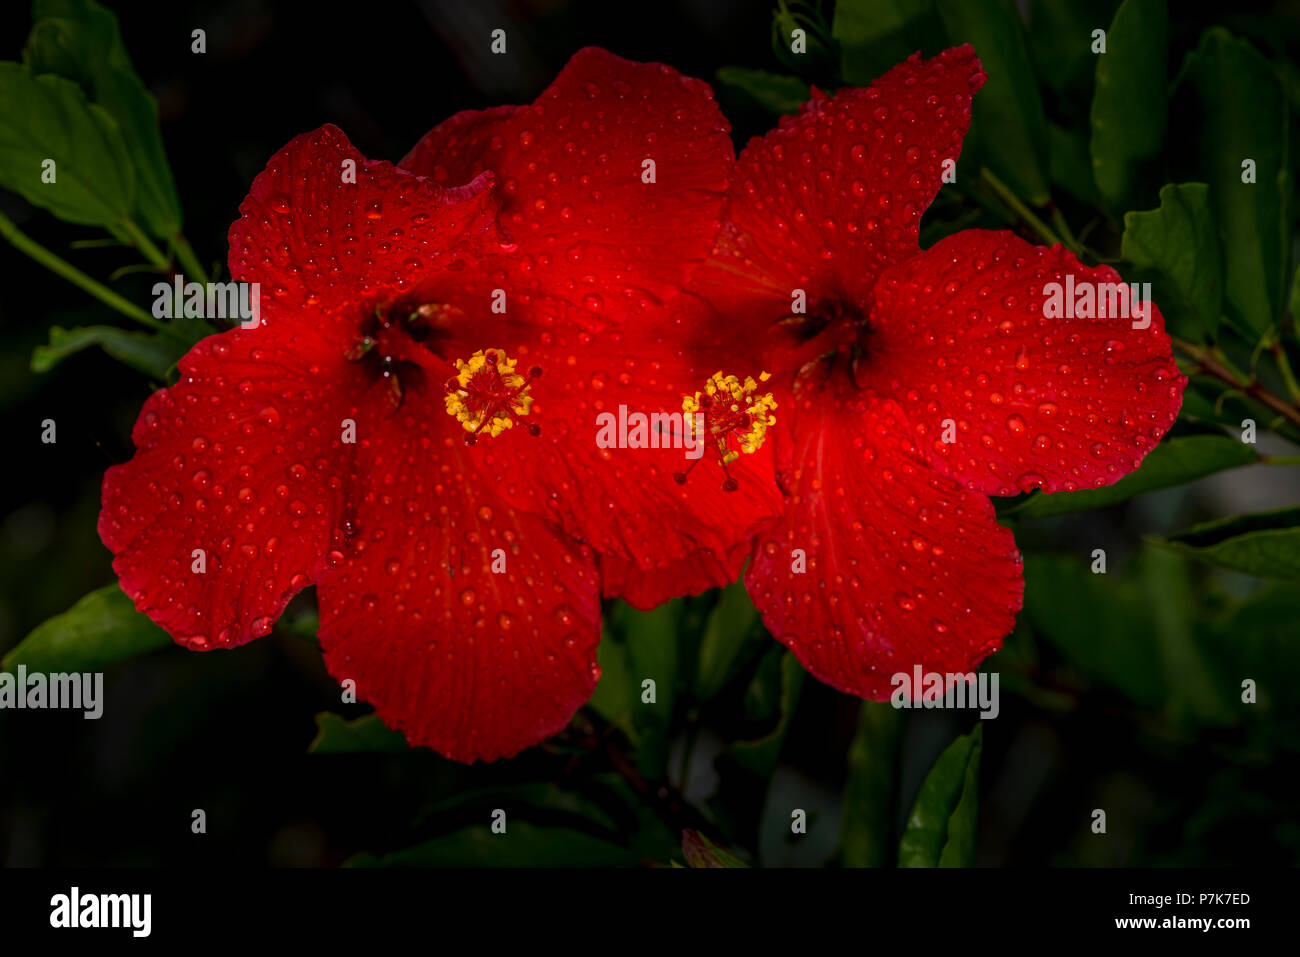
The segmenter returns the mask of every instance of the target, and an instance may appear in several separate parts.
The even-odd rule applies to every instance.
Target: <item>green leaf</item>
[[[684,829],[682,836],[682,849],[689,868],[748,868],[747,864],[725,849],[714,843],[694,829]]]
[[[285,613],[275,624],[276,631],[302,640],[314,646],[319,647],[319,613],[313,609],[297,613],[290,611]]]
[[[989,168],[1020,197],[1035,205],[1045,205],[1050,199],[1048,184],[1049,157],[1047,125],[1037,83],[1026,47],[1024,28],[1012,0],[938,0],[937,8],[953,44],[972,43],[989,78],[981,91],[975,96],[970,137],[978,147],[978,154]]]
[[[400,733],[390,729],[373,713],[350,721],[335,713],[321,712],[316,715],[317,735],[308,747],[309,753],[330,754],[372,752],[385,753],[398,753],[410,750],[404,738]]]
[[[1094,96],[1092,101],[1090,152],[1095,180],[1108,210],[1117,215],[1132,208],[1153,192],[1160,179],[1161,157],[1167,122],[1167,38],[1168,26],[1165,0],[1125,0],[1119,9],[1107,35],[1106,53],[1097,55]]]
[[[1300,717],[1300,695],[1290,677],[1300,665],[1300,644],[1294,640],[1296,622],[1300,620],[1300,590],[1289,583],[1269,583],[1245,600],[1228,606],[1218,615],[1208,619],[1202,616],[1203,640],[1211,660],[1210,675],[1218,686],[1221,699],[1239,713],[1244,710],[1248,718],[1260,713],[1261,723],[1268,733],[1286,741],[1289,750],[1295,734],[1277,720],[1281,712]],[[1245,677],[1257,680],[1259,696],[1257,704],[1244,706],[1241,700],[1241,682]]]
[[[98,672],[117,662],[172,644],[171,637],[136,608],[116,583],[87,594],[68,610],[47,620],[32,631],[0,661],[0,670],[12,671],[22,664],[34,672]]]
[[[1049,121],[1048,131],[1049,149],[1049,171],[1051,184],[1088,206],[1100,206],[1102,201],[1095,181],[1089,156],[1089,138],[1082,130],[1067,129]]]
[[[1280,315],[1289,254],[1288,113],[1280,84],[1269,63],[1251,45],[1216,27],[1206,31],[1197,49],[1188,54],[1181,71],[1174,101],[1174,123],[1183,133],[1174,156],[1188,164],[1191,179],[1206,181],[1220,230],[1225,263],[1225,312],[1239,330],[1261,336]],[[1256,183],[1243,183],[1243,160],[1255,161]]]
[[[772,73],[764,70],[730,66],[717,70],[718,82],[742,91],[771,113],[781,115],[795,113],[803,102],[809,100],[810,92],[809,85],[797,77]]]
[[[781,687],[779,715],[776,727],[760,738],[737,742],[724,749],[717,759],[719,764],[734,763],[754,775],[765,778],[770,776],[777,766],[781,748],[800,698],[805,672],[793,654],[786,652],[781,657]]]
[[[746,687],[743,699],[743,710],[746,720],[752,723],[765,723],[775,721],[780,711],[782,672],[785,650],[778,642],[766,642],[766,647],[761,655]]]
[[[887,702],[864,701],[859,714],[857,730],[848,754],[848,771],[841,842],[841,855],[844,865],[850,867],[882,867],[889,863],[892,849],[891,834],[895,818],[898,782],[898,769],[904,724],[901,712]]]
[[[1240,679],[1269,675],[1269,668],[1291,658],[1289,640],[1298,607],[1296,589],[1278,585],[1243,603],[1229,602],[1192,579],[1189,561],[1172,551],[1151,548],[1143,550],[1124,568],[1093,575],[1087,565],[1072,556],[1027,554],[1025,615],[1036,634],[1058,648],[1074,671],[1119,691],[1139,705],[1188,730],[1200,727],[1227,727],[1255,717],[1252,709],[1240,706]],[[1271,699],[1296,698],[1275,681],[1270,692]]]
[[[160,237],[176,236],[181,226],[181,208],[158,126],[157,104],[132,68],[121,40],[115,15],[95,3],[43,3],[38,6],[48,11],[35,25],[24,49],[24,60],[34,74],[55,74],[76,82],[93,102],[104,108],[116,120],[136,171],[136,217],[150,234]]]
[[[624,642],[628,656],[628,674],[632,699],[631,720],[639,742],[637,749],[637,766],[644,775],[655,781],[665,776],[670,745],[669,730],[673,719],[677,673],[677,622],[681,602],[673,600],[645,613],[628,608],[624,620]],[[643,683],[648,679],[655,681],[655,702],[644,702]]]
[[[1221,726],[1231,722],[1231,714],[1215,682],[1214,671],[1196,632],[1204,613],[1198,605],[1199,595],[1189,576],[1187,561],[1155,549],[1145,549],[1127,567],[1096,574],[1082,561],[1067,555],[1027,555],[1025,610],[1036,634],[1058,648],[1071,669],[1115,690],[1147,710],[1159,710],[1176,722]]]
[[[941,755],[923,783],[899,844],[898,863],[900,867],[970,867],[974,861],[978,808],[978,773],[982,742],[982,724],[977,724],[972,732],[957,739]]]
[[[18,63],[0,62],[0,184],[66,221],[82,225],[114,226],[128,220],[134,205],[135,187],[133,167],[119,128],[106,110],[89,102],[75,82],[54,75],[36,77]],[[54,160],[55,183],[42,183],[43,161]]]
[[[1208,341],[1214,337],[1222,309],[1223,291],[1223,258],[1208,185],[1196,183],[1166,185],[1160,192],[1160,204],[1156,210],[1126,213],[1122,247],[1123,259],[1132,265],[1134,279],[1153,282],[1153,292],[1171,334],[1190,339]]]
[[[602,867],[629,866],[639,863],[638,852],[573,829],[541,827],[528,821],[507,819],[507,833],[495,835],[487,824],[464,828],[406,849],[382,855],[362,854],[347,861],[348,867]]]
[[[37,346],[32,355],[31,370],[37,373],[47,372],[67,357],[86,348],[97,345],[114,358],[162,382],[167,381],[170,371],[195,343],[214,331],[205,322],[194,319],[180,319],[168,326],[175,334],[125,330],[109,326],[92,326],[67,329],[57,326],[51,328],[49,345]]]
[[[93,0],[34,0],[32,7],[32,17],[34,22],[55,18],[73,21],[83,28],[85,37],[89,44],[84,53],[97,60],[102,60],[111,66],[131,71],[135,70],[121,36],[116,14]]]
[[[1161,655],[1152,635],[1153,629],[1148,598],[1132,577],[1093,573],[1088,565],[1073,556],[1030,554],[1024,558],[1025,590],[1024,613],[1036,634],[1061,651],[1068,665],[1146,707],[1160,707],[1166,698]]]
[[[771,37],[773,51],[781,62],[802,75],[815,76],[831,76],[838,61],[837,45],[831,35],[820,8],[820,3],[815,0],[778,0],[773,14]],[[792,38],[794,29],[804,30],[805,52],[793,53]]]
[[[709,701],[720,692],[748,656],[743,652],[761,647],[763,631],[759,616],[747,594],[743,581],[737,581],[723,590],[707,621],[702,639],[696,678],[696,698],[701,702]]]
[[[1291,282],[1287,308],[1294,315],[1300,307],[1300,266],[1297,266]]]
[[[1140,468],[1111,485],[1096,489],[1034,495],[1003,513],[1020,518],[1037,518],[1110,506],[1150,492],[1183,484],[1217,472],[1259,462],[1259,457],[1253,446],[1222,435],[1194,435],[1170,438],[1156,447],[1143,461]]]
[[[774,726],[760,737],[734,742],[721,750],[713,762],[719,778],[716,793],[709,799],[709,805],[725,838],[737,846],[754,847],[759,844],[759,830],[764,805],[773,776],[776,771],[785,739],[797,708],[806,674],[793,655],[774,642],[772,650],[761,659],[745,701],[745,709],[751,721],[775,718]]]
[[[838,0],[833,8],[832,35],[841,47],[840,73],[846,85],[865,86],[919,50],[926,57],[939,53],[946,45],[944,30],[935,10],[935,0]]]
[[[1188,563],[1179,556],[1156,549],[1145,549],[1134,566],[1145,594],[1149,611],[1150,632],[1160,652],[1167,695],[1165,706],[1167,714],[1176,721],[1216,725],[1231,723],[1231,713],[1220,696],[1211,673],[1211,666],[1195,631],[1199,622],[1198,594],[1189,574]]]
[[[640,612],[624,604],[615,604],[606,618],[606,631],[596,653],[602,674],[589,704],[597,713],[623,730],[635,749],[637,766],[646,777],[657,780],[665,775],[670,743],[669,731],[673,720],[678,668],[677,643],[682,602],[674,599],[648,612]],[[643,682],[649,678],[655,682],[655,702],[645,702]]]
[[[1261,577],[1288,580],[1300,580],[1300,505],[1272,511],[1233,517],[1201,524],[1156,543],[1218,566]]]
[[[1094,29],[1104,29],[1112,18],[1119,0],[1091,0],[1086,5],[1074,0],[1034,0],[1029,9],[1027,31],[1036,74],[1042,84],[1075,110],[1080,117],[1085,117],[1094,81],[1096,55],[1092,51]]]
[[[607,631],[602,634],[597,650],[597,663],[601,670],[601,676],[588,703],[593,710],[607,721],[622,729],[634,746],[638,743],[632,720],[632,712],[639,702],[639,697],[631,679],[627,649]]]
[[[1300,445],[1300,430],[1283,416],[1254,399],[1244,395],[1238,390],[1226,388],[1218,379],[1211,380],[1193,377],[1184,393],[1179,419],[1207,426],[1220,425],[1240,434],[1244,419],[1251,418],[1262,428],[1278,433]]]
[[[578,790],[547,781],[527,781],[469,788],[456,788],[448,797],[424,808],[419,824],[436,819],[445,819],[458,826],[466,820],[488,819],[493,809],[512,808],[511,817],[524,816],[534,823],[583,829],[594,828],[592,834],[613,838],[628,834],[631,844],[641,849],[645,857],[667,858],[677,850],[680,841],[659,820],[636,790],[617,774],[612,772],[570,781]]]

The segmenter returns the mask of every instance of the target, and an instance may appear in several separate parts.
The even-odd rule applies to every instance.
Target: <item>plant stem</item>
[[[205,284],[209,283],[209,278],[185,236],[178,233],[172,240],[174,251],[183,269],[196,280]]]
[[[683,742],[683,751],[678,774],[678,788],[684,792],[687,788],[691,761],[698,738],[699,730],[696,720],[692,719]]]
[[[994,174],[987,167],[983,167],[980,174],[983,181],[991,188],[1001,201],[1011,209],[1046,242],[1051,245],[1062,244],[1062,240]]]
[[[595,730],[595,735],[584,742],[589,754],[594,754],[597,746],[604,747],[605,754],[613,768],[638,794],[645,803],[679,839],[683,829],[689,828],[709,833],[714,833],[714,825],[684,798],[681,790],[665,781],[656,785],[646,780],[629,757],[621,749],[611,735],[612,727],[590,709],[584,709],[583,713]]]
[[[146,326],[167,334],[174,334],[168,326],[112,290],[90,277],[26,235],[10,220],[0,212],[0,234],[12,245],[21,252],[123,315]]]
[[[1082,248],[1088,237],[1097,226],[1103,221],[1103,217],[1097,216],[1088,222],[1080,231],[1076,240]]]
[[[170,259],[149,239],[133,221],[128,220],[123,224],[123,229],[130,238],[132,243],[158,271],[169,272],[172,266]]]
[[[1297,381],[1291,367],[1285,348],[1279,339],[1275,339],[1272,343],[1270,348],[1292,401],[1300,404],[1300,385]]]
[[[134,263],[119,268],[113,271],[108,277],[110,282],[115,282],[124,276],[143,273],[155,273],[156,271],[152,266],[146,263]]]
[[[1232,386],[1282,416],[1295,425],[1300,426],[1300,407],[1290,404],[1264,387],[1257,379],[1249,378],[1234,370],[1220,350],[1200,346],[1174,337],[1173,344],[1197,362],[1200,371]]]
[[[1235,365],[1218,344],[1208,348],[1211,355],[1226,369],[1234,376],[1237,384],[1244,387],[1254,379],[1254,365],[1252,364],[1252,370],[1249,376]]]
[[[1300,465],[1300,455],[1294,456],[1268,456],[1260,458],[1263,465],[1291,466]]]
[[[1052,224],[1062,238],[1065,246],[1077,257],[1082,256],[1083,250],[1082,243],[1074,235],[1060,210],[1053,203],[1050,213]]]
[[[70,248],[77,249],[104,248],[125,246],[126,244],[115,238],[102,238],[98,239],[85,239],[72,241],[69,245]]]

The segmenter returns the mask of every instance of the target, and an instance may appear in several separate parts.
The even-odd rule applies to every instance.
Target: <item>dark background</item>
[[[426,753],[328,758],[306,754],[318,710],[347,711],[309,641],[277,635],[234,651],[200,655],[172,649],[114,668],[105,677],[110,706],[100,722],[54,711],[0,713],[0,863],[7,865],[335,865],[359,851],[401,848],[429,803],[468,787],[517,780],[562,780],[575,772],[570,760],[535,749],[512,761],[467,770]],[[224,259],[226,232],[251,181],[273,152],[294,136],[328,122],[338,123],[366,156],[398,160],[432,125],[459,110],[532,101],[578,48],[597,44],[632,59],[661,61],[708,81],[723,64],[782,69],[771,52],[771,0],[695,3],[573,2],[237,3],[112,3],[137,70],[159,101],[162,129],[186,215],[185,233],[205,263]],[[997,736],[986,737],[982,783],[980,861],[987,864],[1294,864],[1300,856],[1300,778],[1291,767],[1219,762],[1214,739],[1193,750],[1155,742],[1123,702],[1099,693],[1064,718],[1048,714],[1004,690]],[[0,243],[0,400],[8,441],[0,519],[0,652],[113,575],[95,530],[101,472],[130,456],[129,429],[149,388],[145,378],[91,349],[38,377],[27,369],[32,348],[46,340],[48,326],[115,320],[80,292]],[[1123,550],[1175,513],[1193,520],[1230,508],[1259,510],[1294,500],[1295,472],[1244,470],[1144,500],[1136,506],[1068,519],[1040,534],[1065,540],[1088,534]],[[824,814],[834,814],[858,702],[810,680],[793,728],[778,786]],[[125,250],[67,250],[76,231],[2,193],[3,210],[28,234],[99,278],[131,259]],[[903,791],[910,796],[937,753],[965,726],[944,715],[923,714],[910,721]],[[0,8],[0,58],[17,59],[31,22],[25,4],[11,1]],[[1215,10],[1173,1],[1175,65]],[[767,129],[770,119],[720,92],[739,140]],[[1112,809],[1112,841],[1089,843],[1085,821],[1099,800]],[[506,28],[511,57],[488,57],[486,36],[494,27]],[[154,277],[131,277],[116,287],[141,302]],[[48,417],[60,423],[57,445],[40,445],[38,423]],[[208,835],[190,834],[192,809],[207,811]],[[190,53],[190,30],[207,30],[207,54]],[[1235,3],[1237,15],[1276,5]]]

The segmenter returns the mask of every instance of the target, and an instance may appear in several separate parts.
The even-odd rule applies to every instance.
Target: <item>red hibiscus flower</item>
[[[699,588],[727,573],[714,554],[729,554],[776,501],[754,472],[744,492],[686,490],[668,479],[682,452],[626,453],[612,466],[593,453],[595,433],[573,435],[561,408],[599,409],[615,393],[628,402],[695,377],[699,371],[649,337],[624,332],[625,319],[670,303],[711,244],[733,156],[726,126],[706,86],[658,65],[633,64],[596,49],[580,52],[533,105],[459,114],[437,128],[399,165],[365,159],[334,126],[297,137],[276,154],[254,182],[230,233],[232,277],[261,285],[261,324],[207,338],[180,362],[180,383],[150,396],[134,428],[135,457],[106,474],[99,529],[127,595],[181,643],[193,649],[229,648],[267,634],[293,594],[314,584],[321,609],[320,639],[328,669],[410,740],[462,761],[510,755],[561,729],[594,688],[599,620],[598,552],[614,589],[657,600],[682,580],[655,574],[662,557],[695,565]],[[677,507],[686,515],[681,535],[664,525]],[[556,530],[556,518],[579,530],[581,542]]]
[[[783,417],[773,440],[786,507],[779,523],[758,537],[745,582],[769,629],[820,679],[846,692],[883,700],[898,671],[966,672],[1000,645],[1022,603],[1022,567],[1012,534],[997,523],[988,495],[1087,488],[1108,484],[1137,467],[1175,420],[1186,379],[1177,371],[1160,314],[1148,303],[1146,319],[1061,317],[1047,305],[1051,283],[1106,287],[1121,280],[1109,267],[1086,268],[1061,247],[1035,247],[1009,232],[966,230],[923,250],[919,246],[919,221],[958,155],[984,71],[969,45],[925,61],[914,55],[868,88],[815,96],[798,113],[746,147],[738,161],[714,255],[692,285],[719,310],[706,342],[766,342],[748,361],[768,368]]]
[[[734,158],[727,122],[712,102],[708,85],[654,65],[653,83],[630,75],[616,58],[601,53],[599,64],[573,80],[574,103],[545,95],[527,112],[511,107],[459,114],[428,133],[400,165],[435,182],[468,182],[488,169],[502,178],[502,224],[519,246],[515,269],[548,282],[547,296],[565,296],[567,324],[548,328],[520,354],[543,348],[552,360],[530,390],[550,421],[554,442],[492,443],[481,452],[484,468],[500,479],[496,492],[516,508],[542,515],[594,549],[604,596],[622,598],[640,608],[735,581],[748,554],[750,534],[782,509],[769,446],[727,464],[733,480],[681,482],[681,474],[694,468],[681,449],[689,437],[681,426],[631,438],[632,448],[608,448],[597,440],[605,420],[676,411],[735,350],[733,342],[700,343],[689,334],[710,313],[676,281],[704,263],[712,246]],[[719,459],[718,442],[737,448],[747,427],[708,436],[708,462]],[[649,284],[645,276],[655,264],[674,281]],[[535,306],[547,318],[555,306],[541,297]],[[675,409],[665,409],[665,395],[679,397]]]

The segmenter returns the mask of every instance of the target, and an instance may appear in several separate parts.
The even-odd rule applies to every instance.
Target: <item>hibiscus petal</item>
[[[700,594],[711,588],[724,586],[736,581],[752,548],[750,538],[739,540],[728,552],[720,553],[708,548],[698,549],[681,558],[652,560],[640,565],[620,555],[601,552],[597,557],[604,597],[622,599],[637,609],[649,610],[672,598]]]
[[[722,488],[726,478],[714,449],[704,448],[695,460],[687,457],[682,430],[682,396],[703,389],[706,379],[718,370],[743,376],[759,374],[760,369],[722,367],[723,358],[709,353],[679,351],[670,333],[661,334],[648,314],[627,328],[596,335],[553,333],[545,350],[544,374],[531,384],[535,413],[527,418],[542,423],[542,435],[532,438],[519,427],[497,438],[478,442],[470,452],[483,475],[496,476],[496,491],[514,506],[543,516],[600,553],[605,595],[624,597],[641,607],[734,581],[740,567],[735,548],[780,511],[783,500],[775,484],[770,443],[726,466],[737,487],[733,492]],[[674,423],[655,432],[649,415],[675,413]],[[627,442],[625,447],[601,447],[597,439],[606,428],[604,437]],[[685,484],[678,483],[673,474],[689,470]],[[647,420],[638,437],[636,415]],[[628,425],[620,436],[620,418]],[[782,409],[775,411],[780,429]],[[660,448],[643,447],[653,440]]]
[[[1110,266],[1086,267],[1062,247],[1033,246],[1010,232],[966,230],[893,269],[877,284],[866,357],[858,366],[858,380],[899,400],[918,444],[935,469],[974,489],[1001,496],[1040,487],[1049,492],[1103,486],[1134,470],[1175,421],[1187,379],[1177,370],[1159,309],[1153,309],[1148,328],[1134,329],[1147,318],[1049,318],[1044,315],[1048,284],[1072,281],[1075,289],[1113,287],[1123,281]]]
[[[336,126],[328,125],[297,137],[275,154],[253,183],[229,235],[231,273],[236,280],[261,283],[262,320],[269,323],[304,312],[337,314],[382,297],[406,291],[475,260],[480,249],[498,247],[492,227],[494,210],[490,174],[448,189],[382,161],[366,160]]]
[[[590,697],[599,674],[595,654],[600,629],[597,575],[590,550],[559,535],[537,518],[513,511],[491,493],[440,423],[405,415],[394,418],[362,453],[362,469],[373,482],[358,508],[357,530],[347,564],[317,589],[321,608],[320,638],[328,669],[338,680],[353,679],[359,697],[374,704],[383,722],[405,734],[408,740],[459,761],[490,760],[511,755],[563,729],[578,707]]]
[[[745,577],[748,590],[771,633],[789,647],[812,674],[843,691],[879,701],[891,695],[891,676],[920,665],[924,671],[965,673],[999,647],[1022,603],[1023,581],[1019,556],[1011,532],[997,524],[989,501],[928,469],[906,439],[904,420],[894,403],[862,394],[825,389],[803,392],[795,408],[796,466],[788,479],[789,504],[780,525],[762,536]],[[803,551],[807,570],[798,572],[796,548]]]
[[[427,178],[440,185],[452,185],[469,182],[488,169],[499,170],[497,160],[516,155],[514,150],[507,151],[505,134],[511,131],[508,121],[526,107],[505,105],[482,110],[465,110],[444,120],[427,133],[398,164],[400,168]]]
[[[236,646],[267,633],[292,595],[326,574],[340,530],[343,495],[337,463],[348,456],[338,423],[350,414],[336,386],[318,373],[339,356],[339,346],[318,329],[301,324],[274,332],[235,330],[200,342],[180,363],[182,378],[176,386],[154,393],[146,402],[132,435],[138,451],[128,463],[110,468],[105,475],[99,534],[114,556],[113,566],[134,604],[186,646],[196,649]]]
[[[847,89],[830,98],[818,93],[793,116],[783,118],[776,129],[746,145],[737,162],[724,213],[726,223],[709,264],[694,284],[704,295],[735,312],[790,303],[794,289],[805,289],[815,312],[818,297],[853,298],[864,294],[885,267],[917,252],[920,219],[941,186],[945,161],[955,161],[971,119],[971,99],[986,77],[969,44],[924,61],[916,54],[884,75],[867,89]]]
[[[492,260],[512,291],[537,290],[563,298],[582,313],[568,318],[592,328],[619,322],[653,302],[662,302],[678,290],[692,264],[702,261],[710,248],[733,159],[728,126],[707,85],[660,64],[634,63],[596,48],[579,51],[545,92],[531,106],[498,108],[482,114],[459,114],[427,133],[400,165],[439,182],[463,182],[486,169],[500,177],[501,223],[519,248],[513,255]],[[654,163],[654,182],[646,182],[648,160]]]

